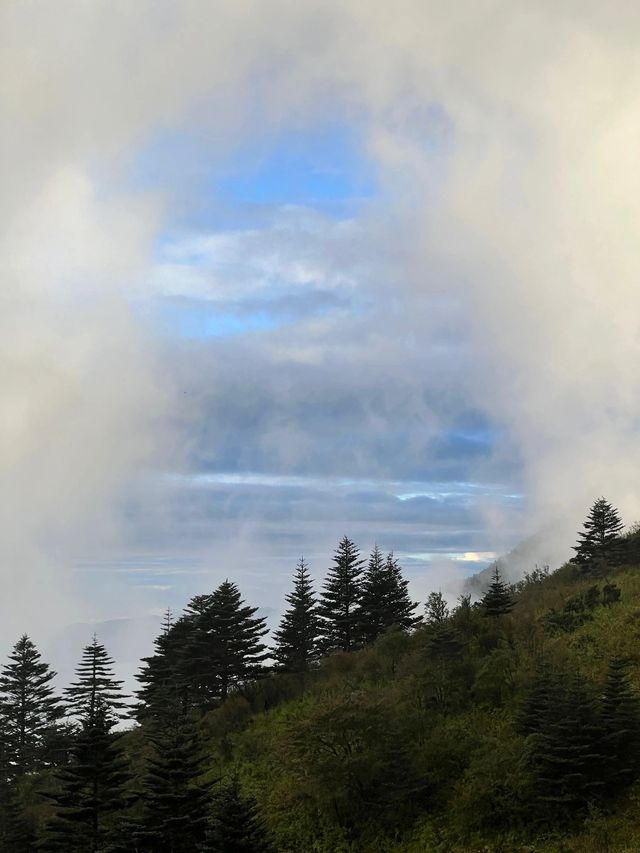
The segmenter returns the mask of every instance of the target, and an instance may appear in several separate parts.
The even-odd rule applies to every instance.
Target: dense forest
[[[537,566],[513,585],[506,582],[496,564],[491,582],[477,601],[462,595],[453,607],[435,590],[422,605],[412,601],[398,559],[375,548],[367,558],[347,536],[340,541],[322,586],[317,588],[304,559],[296,567],[284,614],[269,643],[265,621],[229,579],[212,592],[194,596],[177,619],[167,612],[151,655],[141,661],[136,696],[125,696],[108,652],[96,637],[83,649],[74,680],[58,696],[53,686],[55,676],[27,635],[17,640],[0,675],[0,849],[9,853],[36,851],[151,853],[395,851],[591,851],[640,850],[640,530],[623,531],[618,512],[602,497],[592,505],[569,561],[555,572]]]

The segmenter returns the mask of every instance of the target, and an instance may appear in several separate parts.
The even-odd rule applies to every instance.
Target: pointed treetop
[[[493,579],[484,596],[482,599],[481,604],[484,616],[488,617],[493,616],[501,616],[509,613],[515,605],[509,586],[502,580],[497,563],[494,568]]]
[[[345,535],[340,541],[333,558],[333,566],[329,569],[323,587],[320,604],[319,612],[323,620],[323,643],[326,650],[337,649],[349,652],[362,644],[361,631],[360,606],[362,591],[361,577],[365,560],[360,557],[359,548]]]
[[[583,572],[597,576],[606,576],[607,568],[619,566],[622,561],[622,546],[621,533],[623,529],[623,524],[618,512],[604,497],[600,497],[593,504],[583,525],[583,529],[578,535],[578,543],[572,548],[576,553],[569,561],[579,566]]]
[[[56,675],[41,659],[40,653],[25,633],[16,643],[0,675],[0,719],[4,740],[4,746],[11,759],[13,771],[19,776],[39,768],[46,759],[46,740],[64,715],[60,699],[54,693],[52,682]]]
[[[81,659],[76,669],[76,681],[64,690],[70,710],[85,723],[92,725],[97,721],[103,707],[110,719],[119,719],[127,715],[123,712],[128,707],[121,689],[123,681],[115,679],[113,671],[114,661],[108,654],[104,645],[100,644],[94,633],[92,643],[84,647]]]
[[[282,617],[279,628],[274,634],[275,645],[274,656],[282,668],[291,672],[305,672],[320,655],[318,641],[320,630],[320,622],[317,609],[317,601],[309,574],[308,567],[302,557],[297,565],[293,580],[293,590],[285,596],[289,607]]]
[[[162,624],[162,628],[164,635],[167,635],[171,629],[174,623],[172,611],[170,607],[167,607],[164,613]]]

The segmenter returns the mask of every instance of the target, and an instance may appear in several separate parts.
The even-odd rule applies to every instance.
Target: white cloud
[[[151,290],[227,299],[286,286],[305,289],[317,278],[328,288],[365,291],[378,310],[349,339],[343,318],[317,318],[292,334],[265,336],[265,362],[323,367],[327,383],[348,375],[376,373],[392,399],[400,380],[425,367],[412,353],[439,351],[429,375],[438,391],[449,388],[483,406],[512,436],[537,513],[572,509],[604,491],[628,514],[640,512],[633,472],[639,467],[638,430],[640,289],[637,285],[640,169],[636,154],[640,125],[638,19],[634,4],[473,1],[461,3],[365,0],[267,4],[186,0],[181,4],[82,2],[4,4],[0,13],[0,101],[4,130],[0,144],[0,264],[3,271],[0,323],[0,512],[5,523],[0,558],[17,596],[6,631],[15,633],[30,605],[71,594],[58,571],[86,541],[96,548],[114,520],[109,509],[120,485],[164,442],[167,378],[154,375],[148,343],[132,322],[125,298],[143,281]],[[156,132],[183,126],[207,139],[212,157],[252,134],[307,125],[337,117],[358,123],[376,165],[381,197],[358,221],[336,225],[298,217],[277,228],[177,242],[160,269],[151,262],[152,243],[174,186],[152,198],[126,188],[126,166]],[[406,388],[407,419],[413,426],[403,452],[415,460],[424,447],[421,430],[437,433],[440,422],[418,376]],[[311,449],[286,413],[287,388],[279,390],[283,416],[262,439],[278,461],[292,465]],[[368,403],[360,426],[385,430],[374,405]],[[200,415],[197,402],[184,420]],[[449,348],[459,334],[465,346]],[[183,400],[172,415],[183,418]]]

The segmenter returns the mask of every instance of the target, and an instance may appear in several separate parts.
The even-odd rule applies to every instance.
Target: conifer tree
[[[164,636],[168,635],[174,623],[173,614],[171,608],[168,606],[164,613],[162,625],[162,632]]]
[[[212,680],[210,686],[212,698],[225,700],[233,685],[258,676],[262,671],[262,663],[269,655],[260,639],[268,633],[264,617],[256,617],[257,607],[246,606],[235,583],[225,580],[212,594],[196,625],[198,633],[204,640],[203,647],[206,656],[201,661],[211,672]]]
[[[142,687],[136,692],[138,700],[135,711],[136,718],[140,721],[150,718],[162,721],[168,715],[172,715],[177,704],[183,712],[195,702],[197,672],[192,672],[192,662],[189,655],[192,648],[195,629],[193,621],[185,615],[174,621],[165,618],[161,632],[154,642],[155,651],[152,655],[142,658],[142,668],[136,676]]]
[[[389,589],[387,617],[385,621],[385,630],[392,625],[398,625],[404,629],[409,630],[419,624],[421,619],[415,616],[415,611],[418,606],[418,602],[412,602],[408,592],[409,581],[403,577],[402,570],[396,557],[391,551],[386,558],[385,570],[388,578]]]
[[[255,802],[242,794],[237,776],[221,785],[214,798],[213,819],[205,849],[207,853],[269,853],[270,848],[264,827],[259,818]]]
[[[483,616],[489,617],[494,616],[501,616],[507,614],[511,611],[515,604],[513,597],[507,584],[502,581],[498,566],[496,564],[493,574],[493,579],[481,601],[482,612]]]
[[[190,719],[174,705],[174,715],[166,719],[160,726],[153,726],[147,737],[154,750],[143,779],[142,816],[137,826],[132,831],[137,850],[152,853],[189,853],[199,849],[204,840],[210,809],[210,796],[206,787],[198,782],[197,777],[202,773],[202,760],[195,727]]]
[[[640,773],[640,699],[631,689],[628,672],[629,661],[615,656],[609,663],[604,691],[600,701],[601,715],[603,730],[603,745],[606,756],[607,784],[609,792],[633,782]]]
[[[76,669],[76,681],[64,690],[68,705],[72,713],[91,726],[98,713],[106,714],[116,720],[125,716],[124,710],[128,707],[121,691],[122,681],[114,679],[113,670],[114,663],[103,645],[98,643],[95,634],[91,644],[83,649],[81,660]]]
[[[289,607],[282,617],[279,628],[273,635],[275,641],[274,656],[282,669],[291,672],[305,672],[319,657],[319,647],[320,621],[318,615],[317,601],[309,574],[308,567],[303,558],[301,558],[295,571],[293,591],[285,597]]]
[[[41,849],[63,853],[96,853],[108,849],[109,840],[117,835],[118,817],[127,804],[124,789],[128,776],[125,763],[119,747],[119,736],[112,734],[111,730],[115,724],[112,711],[99,696],[92,707],[85,705],[85,711],[69,763],[56,771],[57,789],[44,795],[56,805],[55,813],[47,825]]]
[[[390,589],[389,578],[382,553],[376,543],[375,545],[361,579],[361,595],[360,602],[361,632],[365,643],[371,643],[385,631]]]
[[[579,566],[583,573],[598,577],[605,576],[608,569],[620,565],[622,560],[623,544],[620,536],[623,526],[618,511],[602,497],[595,501],[590,509],[582,530],[578,535],[578,543],[572,548],[576,553],[569,561]]]
[[[178,698],[184,711],[191,708],[204,712],[216,706],[235,684],[257,676],[262,672],[262,662],[269,656],[261,639],[269,631],[265,626],[265,618],[254,616],[259,608],[246,606],[235,583],[226,580],[212,594],[193,596],[182,616],[162,632],[155,642],[156,654],[143,659],[144,665],[137,677],[143,686],[138,693],[140,703],[135,713],[139,720],[148,717],[162,717],[168,705]]]
[[[562,676],[552,672],[541,671],[518,717],[519,730],[527,736],[527,758],[535,782],[536,798],[544,813],[551,815],[558,811],[568,813],[600,797],[603,793],[606,770],[606,755],[602,743],[602,729],[595,700],[588,688],[576,677]]]
[[[11,766],[11,775],[21,776],[41,767],[47,758],[47,745],[56,726],[64,714],[60,699],[54,695],[52,681],[56,674],[43,662],[34,644],[25,633],[16,643],[0,676],[0,721],[4,734],[5,759]]]
[[[360,608],[362,636],[365,642],[369,643],[388,630],[394,624],[408,631],[419,621],[413,615],[418,603],[412,603],[408,593],[408,581],[404,579],[398,562],[390,552],[385,561],[377,545],[370,556],[367,567],[362,577]]]
[[[320,603],[319,612],[323,620],[323,648],[350,651],[361,645],[361,577],[365,560],[360,558],[358,550],[354,543],[345,536],[340,542],[333,558],[334,566],[330,568],[324,584]]]

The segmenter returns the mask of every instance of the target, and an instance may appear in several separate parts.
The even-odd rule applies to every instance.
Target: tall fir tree
[[[419,603],[411,600],[408,590],[409,581],[404,578],[400,564],[394,553],[390,552],[387,556],[385,567],[389,585],[388,608],[386,623],[386,630],[393,625],[397,625],[406,630],[410,630],[421,622],[421,617],[414,615]]]
[[[353,542],[344,536],[337,547],[333,560],[334,565],[330,568],[324,584],[319,609],[323,622],[322,631],[323,635],[322,644],[324,650],[339,649],[345,651],[350,651],[362,646],[362,635],[361,628],[362,620],[360,607],[361,597],[361,577],[365,560],[360,558],[359,551]]]
[[[204,841],[211,807],[211,799],[208,788],[197,780],[203,769],[203,762],[195,725],[180,707],[173,706],[173,715],[166,718],[160,725],[150,723],[147,728],[147,739],[153,750],[143,777],[142,814],[137,824],[130,830],[137,851],[152,853],[189,853],[200,849]]]
[[[258,676],[263,671],[262,664],[269,654],[260,639],[268,633],[264,617],[255,617],[258,608],[245,605],[237,586],[226,579],[213,593],[193,597],[181,617],[165,629],[155,641],[156,649],[155,654],[142,660],[144,665],[137,677],[143,687],[138,691],[139,703],[135,713],[138,719],[164,716],[169,700],[171,705],[178,696],[184,710],[195,709],[203,713],[217,706],[236,684]]]
[[[515,603],[509,587],[502,579],[497,564],[492,575],[493,579],[481,601],[482,615],[486,617],[498,617],[508,614],[513,608]]]
[[[126,716],[127,703],[121,689],[123,682],[114,678],[113,668],[114,663],[104,646],[98,642],[95,634],[92,643],[84,648],[81,659],[76,669],[76,681],[64,690],[68,706],[73,715],[91,725],[99,712],[101,716],[106,714],[116,720]]]
[[[109,849],[110,841],[117,837],[119,822],[127,803],[125,789],[128,773],[119,742],[121,736],[111,732],[115,723],[112,711],[99,697],[91,711],[86,707],[69,763],[56,771],[57,788],[44,794],[55,806],[54,814],[47,824],[40,849],[52,853],[100,853]]]
[[[401,568],[393,553],[388,554],[386,561],[376,544],[362,577],[360,607],[362,637],[366,643],[372,642],[386,631],[394,624],[405,630],[410,630],[419,620],[413,615],[418,603],[412,602],[408,593],[408,581],[403,578]]]
[[[609,663],[604,690],[600,699],[600,709],[603,732],[603,746],[606,758],[607,792],[611,793],[633,782],[640,774],[640,698],[631,688],[629,676],[629,660],[614,656]]]
[[[281,669],[290,672],[305,672],[317,661],[320,654],[319,642],[320,626],[317,601],[307,565],[302,557],[297,566],[293,580],[293,590],[285,597],[289,607],[283,615],[278,630],[273,633],[275,644],[273,654]]]
[[[202,639],[198,663],[203,667],[202,674],[208,687],[210,700],[224,700],[232,688],[239,683],[259,676],[263,670],[263,662],[269,655],[261,638],[268,633],[264,617],[255,617],[259,608],[247,606],[242,598],[237,585],[227,579],[212,593],[196,621],[196,636]]]
[[[190,677],[191,662],[189,656],[192,645],[195,628],[193,620],[183,615],[176,621],[164,619],[161,633],[154,640],[154,653],[142,659],[142,666],[136,677],[142,686],[136,693],[138,701],[135,710],[135,716],[140,722],[149,718],[162,721],[173,714],[177,705],[184,711],[195,702],[195,686]],[[193,672],[193,679],[197,679],[197,673]]]
[[[49,747],[55,739],[54,733],[64,715],[61,701],[54,693],[52,682],[56,674],[41,659],[40,654],[26,633],[16,643],[0,676],[0,721],[4,734],[5,761],[11,769],[11,775],[20,776],[41,768],[50,760]]]
[[[618,511],[602,496],[594,502],[590,509],[582,530],[578,535],[578,542],[573,548],[575,554],[570,561],[578,566],[583,573],[596,577],[606,577],[607,571],[620,565],[623,557],[623,543],[621,537],[623,526]]]
[[[568,815],[601,797],[604,791],[607,764],[597,704],[589,688],[577,677],[541,669],[517,717],[519,731],[527,737],[527,762],[534,781],[535,798],[542,816],[556,819],[559,813]]]

